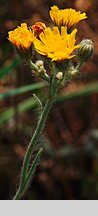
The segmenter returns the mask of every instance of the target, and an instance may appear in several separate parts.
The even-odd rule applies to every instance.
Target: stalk
[[[17,191],[15,196],[14,196],[13,200],[16,200],[21,199],[21,198],[23,195],[27,187],[27,185],[29,185],[31,178],[32,177],[28,178],[26,178],[30,175],[28,175],[29,171],[28,171],[31,158],[34,147],[35,147],[38,140],[44,128],[45,123],[49,112],[51,108],[55,98],[56,94],[55,94],[50,97],[49,98],[46,103],[44,108],[40,117],[35,131],[32,137],[26,152],[23,163],[22,168],[21,174],[19,187]],[[25,183],[26,180],[26,185]]]

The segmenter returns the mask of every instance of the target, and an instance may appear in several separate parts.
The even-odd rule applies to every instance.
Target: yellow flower
[[[15,30],[11,31],[8,32],[9,36],[8,39],[15,47],[21,51],[21,50],[25,51],[29,49],[31,46],[34,40],[34,35],[31,29],[28,29],[28,28],[26,23],[22,23],[21,26],[17,27]]]
[[[54,23],[59,26],[67,26],[68,28],[68,29],[75,26],[79,21],[87,18],[86,14],[84,13],[79,12],[81,11],[77,11],[74,9],[69,8],[71,9],[62,9],[60,10],[57,6],[53,6],[52,8],[51,6],[50,15],[50,16]]]
[[[69,34],[67,34],[67,27],[62,26],[61,29],[61,34],[60,32],[58,28],[59,27],[53,27],[53,30],[52,30],[48,27],[39,35],[39,39],[35,38],[34,43],[35,48],[37,52],[43,55],[46,55],[47,57],[52,59],[52,61],[58,61],[66,59],[69,59],[75,56],[76,55],[72,55],[72,53],[75,49],[79,47],[79,45],[75,45],[76,39],[75,41],[75,36],[77,31],[76,29]]]

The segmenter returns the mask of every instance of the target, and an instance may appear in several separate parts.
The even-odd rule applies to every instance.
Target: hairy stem
[[[34,160],[32,164],[30,170],[29,168],[28,175],[26,177],[24,182],[21,187],[19,187],[17,191],[15,197],[14,195],[14,200],[18,200],[21,199],[21,198],[24,194],[27,189],[32,178],[32,176],[34,173],[39,162],[40,156],[42,152],[43,149],[41,147],[36,155]]]
[[[36,145],[37,142],[43,130],[45,123],[46,120],[49,112],[51,108],[54,101],[55,97],[56,94],[52,95],[54,96],[49,97],[49,99],[48,99],[44,108],[40,117],[35,131],[32,137],[26,152],[24,159],[21,173],[20,184],[15,196],[14,197],[13,199],[15,200],[16,199],[21,199],[21,198],[23,195],[23,191],[25,192],[24,184],[26,180],[26,178],[28,175],[29,170],[29,166],[33,150]],[[28,181],[26,185],[30,183],[31,178],[28,178]]]

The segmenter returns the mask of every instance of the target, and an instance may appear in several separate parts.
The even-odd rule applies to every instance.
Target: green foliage
[[[40,89],[46,86],[46,84],[42,82],[37,82],[39,83],[34,83],[29,85],[14,89],[0,94],[0,100],[4,99],[11,96],[14,96],[24,93],[31,91]]]
[[[1,113],[0,114],[0,125],[4,124],[5,123],[11,119],[9,118],[13,118],[16,114],[19,114],[25,112],[29,110],[37,107],[38,105],[38,103],[36,99],[37,98],[31,97],[30,98],[25,100],[17,105],[16,108],[12,107],[8,109]],[[80,89],[80,90],[68,93],[65,95],[61,96],[61,95],[56,98],[56,102],[59,103],[64,103],[62,102],[67,101],[75,98],[78,97],[86,96],[92,94],[96,92],[98,92],[98,84],[97,82],[93,84],[90,84],[87,86]],[[41,82],[33,84],[32,84],[15,89],[8,91],[10,92],[1,93],[0,96],[0,100],[8,97],[17,95],[28,92],[28,91],[41,89],[42,88],[46,86],[48,84]]]
[[[34,175],[36,169],[39,163],[41,154],[43,150],[41,147],[38,152],[36,154],[34,159],[28,172],[28,176],[27,174],[26,178],[23,179],[23,183],[20,185],[19,189],[16,194],[14,198],[13,199],[17,200],[21,198],[21,197],[25,192],[29,185],[28,184],[31,180],[33,175]]]
[[[12,118],[18,113],[19,114],[27,111],[36,107],[37,106],[37,102],[35,98],[31,97],[28,99],[27,99],[20,103],[14,108],[12,107],[8,109],[2,113],[0,115],[0,125],[1,125],[8,121]]]
[[[80,90],[79,88],[77,92],[77,90],[69,93],[65,95],[61,96],[59,96],[57,100],[59,103],[65,101],[67,101],[73,99],[77,97],[87,96],[92,94],[98,92],[98,82],[95,83],[87,85],[89,86],[83,86]]]
[[[0,80],[2,78],[9,73],[13,71],[12,70],[18,66],[21,62],[22,61],[18,58],[16,58],[10,63],[12,64],[7,65],[0,69]]]

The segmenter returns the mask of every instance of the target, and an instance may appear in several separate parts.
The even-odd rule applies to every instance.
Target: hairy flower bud
[[[86,40],[82,40],[80,43],[80,48],[78,50],[78,59],[81,61],[85,62],[89,60],[91,60],[89,59],[93,56],[94,48],[93,42],[89,39],[84,39]]]
[[[76,69],[75,69],[71,71],[71,77],[73,77],[73,78],[77,76],[79,73],[80,72]]]
[[[44,62],[41,60],[37,60],[35,63],[35,64],[38,68],[38,75],[40,73],[41,74],[45,74],[46,72],[45,68],[44,67]]]
[[[58,72],[55,77],[57,80],[61,80],[63,76],[63,73],[62,72]]]
[[[39,37],[39,34],[44,31],[44,30],[46,27],[47,26],[43,23],[41,22],[37,22],[30,28],[34,31],[34,35],[37,37]]]
[[[39,69],[42,65],[44,68],[44,62],[41,60],[37,60],[35,63],[35,64]]]

